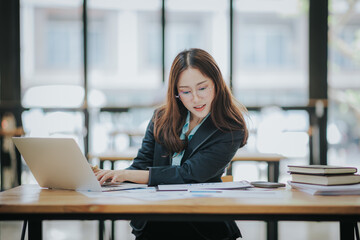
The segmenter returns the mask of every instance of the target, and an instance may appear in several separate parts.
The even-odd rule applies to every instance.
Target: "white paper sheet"
[[[183,184],[174,184],[162,185],[158,185],[158,190],[163,191],[183,191],[199,189],[214,190],[236,189],[243,189],[252,187],[252,186],[248,181],[242,180],[244,181],[225,182],[207,183]]]
[[[154,188],[149,188],[147,189],[139,189],[129,190],[114,192],[83,192],[81,193],[90,198],[107,198],[107,199],[119,197],[134,199],[145,201],[152,201],[173,200],[177,199],[198,198],[208,197],[217,198],[257,198],[255,199],[264,198],[283,198],[286,191],[280,191],[272,189],[254,189],[254,188],[246,190],[216,190],[194,189],[186,191],[158,191]]]
[[[343,185],[327,186],[308,184],[297,183],[291,182],[289,180],[288,184],[292,187],[299,190],[307,193],[313,195],[360,195],[360,184]]]

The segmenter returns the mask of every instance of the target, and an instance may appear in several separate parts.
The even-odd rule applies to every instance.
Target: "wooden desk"
[[[360,220],[360,196],[313,196],[294,190],[284,189],[284,196],[280,198],[198,198],[161,201],[147,201],[120,197],[108,198],[88,198],[80,193],[73,191],[41,189],[36,185],[23,185],[0,193],[0,220],[29,220],[29,239],[42,240],[42,230],[41,221],[46,220],[104,220],[108,219],[117,220],[146,219],[168,221],[190,221],[235,220],[254,220],[277,221],[281,220],[300,221],[340,221],[340,236],[342,240],[354,239],[354,224]]]
[[[284,159],[285,157],[281,155],[277,154],[259,153],[247,152],[240,149],[235,155],[232,161],[227,169],[227,175],[232,175],[232,166],[234,162],[241,161],[255,161],[266,162],[268,165],[268,181],[274,182],[278,182],[279,174],[279,164],[280,160]],[[137,153],[137,149],[131,149],[126,151],[118,152],[112,152],[101,154],[89,155],[88,158],[98,158],[100,161],[100,168],[103,168],[104,161],[111,161],[111,169],[114,169],[114,161],[124,160],[131,161],[136,157]]]

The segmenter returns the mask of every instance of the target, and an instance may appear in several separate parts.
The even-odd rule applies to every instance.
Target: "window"
[[[82,45],[82,23],[81,2],[75,1],[68,3],[61,1],[33,1],[23,0],[21,3],[21,40],[21,79],[22,95],[29,97],[28,91],[37,87],[48,86],[83,87],[82,66],[82,58],[83,54]],[[59,107],[63,107],[61,103],[63,95],[61,94],[51,95],[50,99],[44,100],[38,105],[24,104],[28,107],[40,107],[47,104],[47,101],[60,103]],[[45,91],[41,91],[36,95],[32,96],[41,100],[50,93]],[[70,93],[76,93],[71,91],[64,96],[77,98],[79,96],[69,96]],[[77,100],[74,105],[65,107],[77,107],[79,103]],[[40,102],[30,100],[30,102]],[[80,105],[83,103],[82,98]]]
[[[35,70],[43,72],[49,70],[73,71],[81,67],[82,49],[82,33],[81,16],[76,9],[72,8],[65,10],[53,8],[53,5],[34,5],[30,8],[35,14],[34,18],[25,20],[23,21],[30,21],[34,24],[28,28],[33,27],[35,31],[34,36],[24,36],[24,38],[28,38],[33,37],[35,40],[34,45],[36,54],[34,56],[36,65]]]
[[[88,102],[90,107],[102,107],[109,106],[114,107],[157,104],[163,100],[163,95],[159,94],[162,88],[161,61],[161,0],[137,0],[135,1],[114,1],[110,2],[96,1],[89,2],[89,12],[88,16],[89,28],[89,57],[90,61],[89,68],[89,97]]]
[[[328,144],[328,164],[335,165],[348,165],[360,167],[358,161],[360,137],[360,111],[358,107],[360,104],[360,83],[359,79],[360,73],[360,3],[356,1],[351,2],[340,0],[332,0],[329,6],[329,40],[328,44],[329,60],[328,74],[329,94],[329,107],[327,136]]]
[[[82,38],[82,21],[81,2],[77,1],[65,3],[61,1],[35,1],[21,0],[21,40],[21,83],[22,105],[30,109],[22,113],[23,125],[27,136],[63,136],[75,138],[84,150],[84,116],[82,110],[76,111],[69,111],[65,109],[78,108],[83,106],[85,93],[83,85],[82,68],[83,47]]]
[[[308,100],[308,73],[307,69],[308,59],[308,48],[307,44],[308,38],[308,11],[307,9],[308,1],[293,0],[289,1],[264,1],[258,0],[249,2],[240,0],[234,0],[234,53],[233,92],[238,99],[247,106],[262,106],[270,105],[289,106],[306,105]]]
[[[166,82],[172,62],[177,54],[181,51],[191,48],[201,48],[209,52],[217,62],[226,81],[229,82],[229,6],[228,1],[220,0],[199,0],[195,1],[187,0],[168,0],[166,3],[166,25],[165,54]]]
[[[244,36],[239,36],[240,40],[238,44],[239,54],[239,68],[247,68],[264,70],[269,69],[290,69],[295,67],[295,56],[292,52],[291,45],[292,41],[291,25],[289,24],[284,25],[270,24],[259,25],[257,24],[245,24],[246,28],[242,31]]]
[[[155,71],[162,68],[162,49],[161,44],[162,40],[161,25],[158,12],[153,12],[151,13],[145,12],[139,14],[139,22],[138,26],[139,32],[139,67],[140,71],[146,72],[151,71]]]
[[[334,70],[345,71],[349,71],[353,70],[354,71],[359,70],[359,61],[356,56],[358,51],[359,51],[360,47],[357,46],[360,37],[360,24],[357,25],[355,24],[348,25],[342,27],[337,36],[332,35],[331,40],[332,40],[331,44],[331,48],[330,57],[332,60],[332,66],[331,66]]]

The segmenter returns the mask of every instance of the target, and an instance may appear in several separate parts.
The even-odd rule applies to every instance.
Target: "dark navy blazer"
[[[151,120],[148,126],[141,146],[135,159],[129,169],[140,170],[149,170],[149,186],[155,186],[161,184],[201,183],[206,182],[221,182],[221,177],[236,152],[242,145],[244,137],[244,131],[242,130],[227,132],[222,131],[216,128],[212,121],[211,117],[208,117],[199,128],[189,142],[181,162],[180,166],[171,166],[172,156],[165,148],[165,147],[155,141],[154,136],[154,124]],[[231,236],[240,236],[240,233],[234,221],[227,221],[222,223],[226,225]],[[136,220],[131,222],[131,226],[134,228],[135,232],[141,231],[146,226],[146,221],[140,221]]]
[[[223,132],[215,127],[210,117],[208,117],[196,132],[188,144],[181,162],[181,166],[171,166],[172,157],[165,147],[155,141],[153,131],[154,125],[151,120],[148,126],[142,144],[135,159],[129,169],[145,170],[149,169],[149,186],[153,186],[161,184],[203,183],[206,182],[220,182],[226,167],[242,144],[244,136],[244,131],[239,131]]]

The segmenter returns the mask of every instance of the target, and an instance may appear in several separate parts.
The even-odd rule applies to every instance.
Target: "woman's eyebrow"
[[[200,85],[207,82],[209,80],[204,80],[204,81],[197,83],[196,86]],[[179,86],[179,88],[190,88],[190,86]]]

